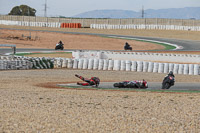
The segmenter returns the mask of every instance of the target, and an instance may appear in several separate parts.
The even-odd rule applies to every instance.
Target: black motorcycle
[[[147,81],[144,80],[139,83],[138,81],[131,82],[133,81],[124,81],[116,83],[113,84],[114,87],[123,88],[137,88],[144,89],[148,88],[148,84]]]
[[[168,89],[172,86],[173,86],[175,82],[175,78],[172,76],[168,76],[164,78],[162,85],[162,89]]]
[[[132,50],[132,47],[126,42],[124,46],[124,50]]]
[[[62,51],[64,48],[63,44],[58,44],[57,46],[56,44],[55,50],[61,49]]]

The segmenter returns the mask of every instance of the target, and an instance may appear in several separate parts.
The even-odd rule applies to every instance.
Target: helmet
[[[173,75],[173,72],[171,70],[168,75]]]
[[[59,41],[60,44],[62,44],[62,41]]]

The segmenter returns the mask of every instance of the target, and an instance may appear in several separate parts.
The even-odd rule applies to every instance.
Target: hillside
[[[145,12],[144,16],[146,17],[144,18],[165,18],[182,19],[200,19],[200,7],[186,7],[184,8],[176,8],[160,9],[156,10],[152,9],[148,9],[143,12]],[[86,18],[141,18],[142,14],[141,12],[138,12],[130,10],[92,10],[94,11],[90,11],[75,15],[71,17]]]

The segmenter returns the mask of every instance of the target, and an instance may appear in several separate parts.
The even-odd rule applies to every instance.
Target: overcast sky
[[[173,8],[194,7],[200,7],[200,0],[47,0],[47,7],[48,5],[47,12],[47,16],[63,16],[70,17],[78,14],[81,13],[93,10],[110,9],[119,9],[126,10],[141,11],[143,5],[145,10],[146,9],[156,9]],[[0,0],[0,14],[8,14],[10,11],[14,6],[18,6],[22,4],[24,4],[36,9],[37,13],[35,14],[38,16],[44,16],[44,8],[45,0]]]

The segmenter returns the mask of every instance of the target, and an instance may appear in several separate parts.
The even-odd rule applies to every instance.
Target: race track
[[[170,90],[179,91],[200,91],[200,83],[175,83],[175,85],[170,88]],[[148,90],[160,90],[161,88],[161,83],[157,82],[149,82],[148,84],[149,88],[146,89]],[[101,82],[99,86],[99,88],[103,88],[108,89],[108,88],[110,89],[114,89],[113,84],[117,82]],[[58,84],[58,86],[63,87],[83,87],[75,84],[77,83],[71,83],[69,84]]]
[[[143,37],[131,36],[113,35],[98,34],[90,33],[67,32],[51,31],[46,31],[49,32],[55,32],[69,34],[79,34],[90,35],[107,36],[111,36],[124,37],[131,38],[146,39],[150,40],[157,41],[165,42],[175,44],[179,46],[183,47],[183,49],[179,49],[178,51],[200,51],[200,41],[185,40],[171,39],[158,38],[150,37]],[[170,90],[195,90],[200,91],[200,83],[176,83],[175,86],[171,87]],[[56,51],[53,49],[16,49],[16,52],[31,52],[48,51]],[[149,88],[147,89],[155,90],[159,90],[161,87],[161,83],[152,82],[150,83],[149,84]],[[99,86],[102,88],[113,88],[113,83],[109,82],[104,82]],[[5,49],[0,49],[0,54],[12,53],[12,50],[8,48],[3,48]],[[66,49],[63,51],[74,51],[71,49]],[[76,84],[71,85],[74,86],[76,86]],[[38,30],[34,30],[32,31],[36,31]],[[112,50],[115,51],[117,50]]]
[[[162,38],[148,37],[129,36],[119,35],[100,34],[92,33],[88,33],[74,32],[70,32],[54,31],[44,31],[47,32],[52,32],[68,34],[85,35],[92,35],[108,37],[112,36],[128,38],[140,39],[156,41],[164,42],[178,45],[179,46],[183,48],[178,50],[176,51],[200,51],[200,41],[187,40],[171,39]],[[54,51],[54,49],[19,49],[17,48],[16,52],[25,52],[42,51]],[[0,49],[0,54],[4,54],[10,52],[12,52],[11,49]],[[26,29],[20,29],[4,28],[0,28],[1,29],[19,30],[28,30]],[[64,51],[69,51],[66,47]],[[38,30],[31,30],[34,31],[40,31]],[[73,51],[73,49],[70,49],[70,51]],[[117,50],[112,50],[115,51]]]

